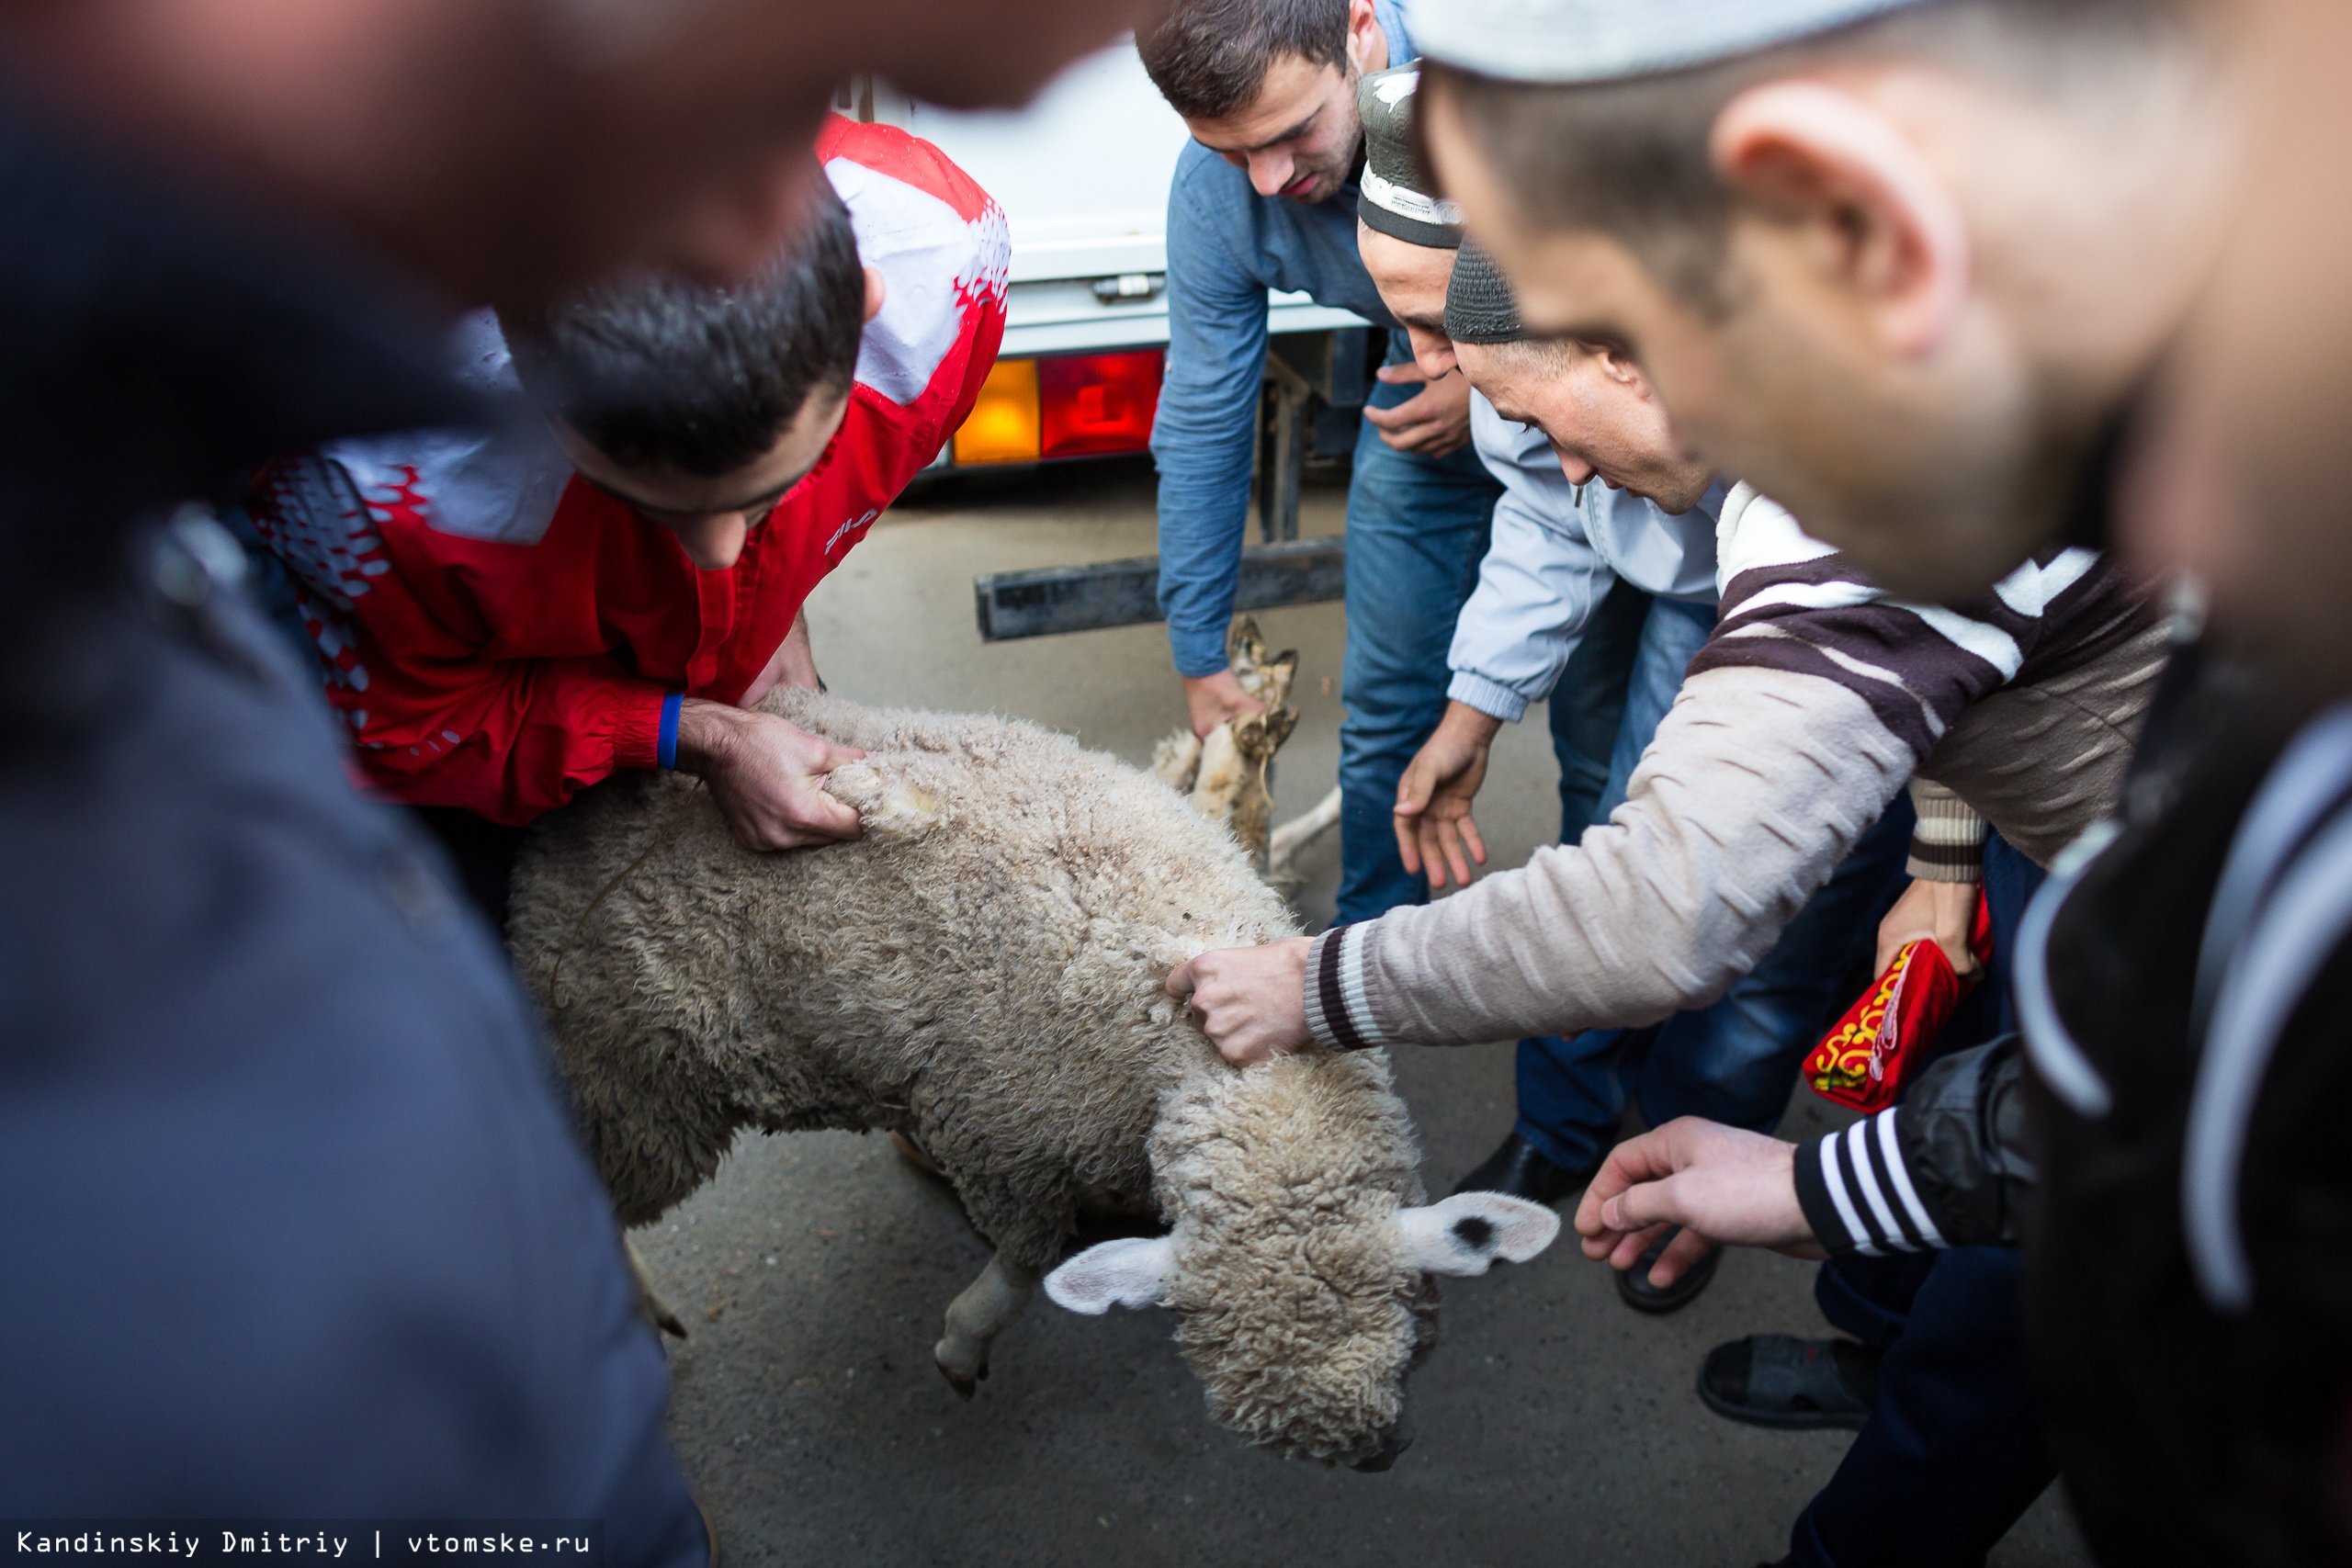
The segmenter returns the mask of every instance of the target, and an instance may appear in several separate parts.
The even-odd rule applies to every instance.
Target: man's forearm
[[[1504,720],[1472,705],[1450,698],[1440,724],[1440,730],[1459,738],[1466,743],[1482,747],[1490,745],[1503,726]]]
[[[1190,677],[1209,675],[1225,667],[1224,639],[1233,611],[1249,500],[1267,333],[1266,287],[1238,265],[1214,213],[1188,196],[1182,164],[1168,209],[1167,296],[1170,338],[1150,446],[1159,470],[1159,606],[1167,621],[1177,673]]]
[[[814,659],[805,611],[797,616],[790,631],[778,650],[778,683],[810,690],[820,690],[822,683]]]
[[[1518,722],[1528,705],[1550,695],[1583,635],[1595,607],[1614,585],[1614,574],[1584,536],[1574,513],[1573,494],[1538,489],[1518,467],[1490,457],[1487,465],[1508,486],[1493,513],[1491,542],[1480,566],[1479,579],[1457,619],[1447,659],[1452,675],[1447,694],[1507,722]],[[1554,480],[1561,479],[1547,443],[1542,451]]]
[[[1220,486],[1161,479],[1158,536],[1159,555],[1159,603],[1168,626],[1173,660],[1178,675],[1188,678],[1208,677],[1228,668],[1224,643],[1236,602],[1247,514],[1247,477],[1231,495],[1219,493]]]

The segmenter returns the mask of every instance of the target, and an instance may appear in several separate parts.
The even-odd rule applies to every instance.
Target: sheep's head
[[[1179,1346],[1205,1388],[1212,1417],[1253,1441],[1295,1455],[1385,1470],[1411,1438],[1406,1416],[1406,1376],[1436,1342],[1437,1274],[1482,1274],[1497,1257],[1519,1261],[1539,1253],[1557,1234],[1559,1219],[1547,1209],[1498,1194],[1470,1193],[1423,1205],[1413,1134],[1379,1056],[1294,1056],[1248,1072],[1221,1072],[1164,1106],[1152,1145],[1161,1210],[1175,1222],[1171,1235],[1107,1242],[1073,1258],[1046,1280],[1048,1295],[1076,1312],[1164,1303],[1177,1314]]]

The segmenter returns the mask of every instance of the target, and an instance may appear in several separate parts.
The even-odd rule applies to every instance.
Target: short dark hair
[[[603,454],[624,467],[718,478],[762,457],[818,393],[842,394],[852,384],[865,315],[865,281],[848,211],[828,183],[821,182],[790,247],[760,274],[741,284],[718,288],[665,273],[641,274],[598,286],[528,313],[502,310],[500,318],[518,376],[533,400]]]
[[[1257,96],[1272,63],[1282,54],[1295,55],[1312,64],[1347,68],[1350,0],[1174,0],[1159,21],[1138,35],[1137,47],[1148,73],[1172,107],[1186,119],[1221,119],[1248,107]]]
[[[1708,144],[1721,110],[1750,86],[1822,63],[1875,56],[1946,61],[2023,82],[2046,95],[2110,66],[2121,47],[2177,37],[2200,0],[1942,0],[1889,13],[1793,43],[1696,68],[1622,81],[1566,85],[1505,81],[1426,62],[1423,102],[1442,95],[1453,107],[1498,179],[1536,223],[1599,231],[1621,240],[1684,300],[1710,312],[1721,309],[1720,275],[1733,212],[1732,194],[1714,170]]]

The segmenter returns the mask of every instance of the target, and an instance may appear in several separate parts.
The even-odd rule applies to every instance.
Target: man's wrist
[[[1174,667],[1180,678],[1188,682],[1214,677],[1230,668],[1223,631],[1171,632],[1171,647]]]
[[[1450,699],[1440,727],[1450,734],[1483,749],[1490,746],[1504,723],[1502,719],[1458,699]]]
[[[1473,671],[1457,669],[1452,672],[1447,693],[1450,704],[1460,704],[1495,720],[1498,726],[1522,720],[1529,700],[1513,688]]]
[[[1373,1021],[1363,973],[1364,945],[1373,929],[1373,921],[1337,925],[1310,941],[1304,951],[1301,998],[1304,1021],[1311,1040],[1348,1052],[1389,1043]]]
[[[685,698],[680,704],[673,752],[673,765],[677,772],[707,776],[734,743],[736,733],[745,715],[729,705],[705,699]]]
[[[1882,1257],[1895,1253],[1939,1249],[1947,1245],[1910,1177],[1896,1130],[1898,1106],[1795,1147],[1792,1173],[1798,1203],[1815,1236],[1831,1257]]]

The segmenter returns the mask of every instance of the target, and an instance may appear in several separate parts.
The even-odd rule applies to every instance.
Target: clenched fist
[[[678,735],[679,769],[702,776],[741,844],[756,851],[775,851],[859,838],[862,827],[855,810],[823,792],[823,780],[833,769],[864,757],[864,752],[808,733],[773,715],[691,699],[681,709]]]
[[[1309,939],[1299,936],[1262,946],[1210,951],[1177,967],[1165,983],[1169,994],[1185,1001],[1209,1040],[1231,1064],[1247,1065],[1299,1050],[1313,1042],[1305,1017],[1304,977]]]

